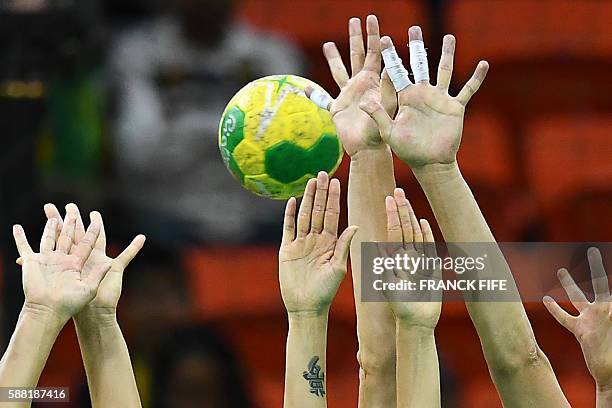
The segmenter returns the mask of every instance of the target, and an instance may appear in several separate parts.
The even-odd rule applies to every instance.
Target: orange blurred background
[[[394,37],[396,45],[407,41],[407,27],[417,24],[423,28],[431,69],[434,73],[443,34],[452,33],[457,39],[456,61],[451,93],[457,93],[481,58],[489,61],[491,68],[484,84],[468,107],[459,160],[460,166],[499,241],[612,241],[612,23],[612,2],[604,0],[455,0],[430,2],[423,0],[244,0],[237,8],[237,19],[292,40],[307,58],[307,76],[325,87],[334,95],[337,91],[321,51],[322,42],[334,40],[347,62],[348,50],[346,27],[349,17],[377,14],[382,33]],[[228,246],[219,243],[181,248],[181,261],[185,270],[189,301],[194,318],[215,327],[236,351],[245,368],[248,388],[259,407],[276,407],[282,404],[285,341],[287,325],[277,281],[277,245],[252,243]],[[454,379],[454,397],[446,406],[478,408],[501,406],[490,379],[473,326],[462,303],[444,304],[442,317],[436,332],[438,346],[448,371]],[[329,327],[328,362],[328,398],[331,407],[356,407],[358,376],[355,318],[351,283],[346,279],[333,305]],[[525,304],[540,345],[547,354],[573,407],[594,407],[594,384],[588,374],[577,341],[551,318],[541,304]],[[41,382],[46,385],[80,384],[84,375],[73,329],[66,329],[58,341]],[[420,217],[434,218],[408,167],[398,162],[396,166],[397,183],[406,190]],[[349,165],[346,157],[337,175],[345,187]],[[103,135],[105,123],[91,125]],[[407,61],[407,50],[397,46],[401,56]],[[98,202],[88,193],[83,198],[88,203]],[[1,248],[7,256],[13,256],[13,248]]]

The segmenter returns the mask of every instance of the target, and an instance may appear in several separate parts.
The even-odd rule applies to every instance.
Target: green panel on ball
[[[228,164],[228,167],[230,171],[235,177],[238,180],[242,183],[244,182],[244,174],[236,162],[233,156],[230,156]]]
[[[279,200],[285,200],[293,196],[296,197],[302,197],[307,181],[315,175],[311,174],[306,174],[292,183],[282,183],[269,177],[269,176],[265,174],[252,176],[250,175],[245,175],[244,184],[247,189],[261,196]]]
[[[233,106],[225,112],[221,122],[219,131],[220,137],[219,144],[223,154],[224,149],[231,153],[235,148],[244,138],[244,122],[245,114],[238,106]]]
[[[337,166],[341,158],[342,150],[338,139],[335,135],[323,134],[315,144],[308,149],[304,149],[288,141],[283,141],[266,150],[265,160],[266,172],[271,178],[283,183],[291,183],[301,178],[306,174],[316,174],[320,171],[332,172]]]

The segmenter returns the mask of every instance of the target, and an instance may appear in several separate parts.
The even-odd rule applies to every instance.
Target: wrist
[[[292,311],[288,312],[288,317],[290,321],[312,321],[316,320],[327,319],[329,312],[329,307],[317,310]]]
[[[427,181],[431,179],[439,180],[442,179],[447,179],[451,177],[454,177],[458,174],[460,174],[458,163],[455,161],[448,163],[434,163],[411,167],[414,174],[417,179]]]
[[[361,149],[349,155],[351,159],[351,165],[356,164],[370,164],[374,160],[384,160],[392,158],[391,148],[385,143],[367,148]]]
[[[432,164],[414,168],[412,170],[415,177],[425,193],[433,189],[443,189],[450,188],[458,183],[465,182],[456,161],[451,163],[441,164],[442,163]]]
[[[88,329],[94,327],[113,327],[118,325],[116,313],[116,308],[112,307],[98,307],[88,306],[74,316],[74,321],[77,327]]]
[[[397,318],[396,323],[396,327],[398,331],[409,332],[415,335],[422,336],[429,336],[434,335],[435,327],[430,324],[422,322],[416,322],[408,318]]]
[[[47,330],[54,332],[59,333],[70,317],[69,316],[65,316],[48,306],[43,305],[26,301],[23,306],[20,316],[20,320],[30,320],[44,326]]]

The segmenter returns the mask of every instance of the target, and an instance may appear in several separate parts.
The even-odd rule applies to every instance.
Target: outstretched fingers
[[[326,42],[323,46],[323,52],[326,59],[331,72],[333,79],[341,90],[345,86],[349,79],[349,75],[339,52],[335,43],[333,42]]]
[[[456,43],[455,36],[448,34],[444,36],[442,48],[442,52],[438,67],[437,82],[436,86],[444,91],[448,92],[451,80],[453,70],[454,58]]]
[[[144,235],[138,234],[132,241],[119,255],[115,260],[124,270],[129,264],[136,256],[140,251],[144,245],[146,239]]]
[[[96,242],[99,236],[101,229],[101,224],[92,221],[89,226],[82,240],[77,244],[73,254],[77,257],[79,264],[81,268],[89,257],[94,248]]]
[[[402,226],[402,231],[404,243],[422,244],[423,238],[421,231],[411,206],[405,195],[404,190],[400,188],[396,188],[394,191],[394,198],[398,207],[399,215]]]
[[[281,242],[281,246],[288,244],[295,239],[295,224],[296,210],[297,206],[295,197],[291,197],[287,202],[284,215],[283,230],[282,238]]]
[[[425,219],[420,219],[420,225],[423,235],[425,250],[424,248],[425,253],[428,257],[433,258],[437,257],[437,251],[435,243],[435,238],[430,223]]]
[[[476,70],[472,76],[464,86],[456,98],[459,102],[465,106],[469,102],[472,97],[478,90],[482,84],[486,76],[489,69],[489,65],[487,61],[480,61],[477,66]]]
[[[603,260],[600,252],[596,247],[591,247],[588,251],[587,256],[590,268],[595,301],[606,299],[610,296],[610,291],[608,279],[603,263]]]
[[[13,235],[16,246],[19,254],[22,260],[29,255],[33,254],[33,250],[28,242],[24,229],[21,225],[13,225]]]
[[[56,219],[57,223],[56,234],[56,241],[59,237],[59,235],[63,227],[63,219],[59,211],[55,205],[51,203],[46,203],[43,208],[47,219]]]
[[[380,85],[381,103],[383,107],[387,113],[390,117],[394,117],[397,109],[398,101],[397,94],[389,76],[387,71],[384,69],[381,75]]]
[[[395,197],[387,196],[385,200],[385,206],[387,218],[387,241],[394,243],[404,243],[403,239],[402,226],[400,218],[399,211],[397,204],[394,198]]]
[[[568,296],[573,306],[580,312],[588,305],[588,301],[580,288],[576,284],[572,277],[569,273],[566,268],[562,268],[558,270],[557,276],[561,284]]]
[[[340,197],[341,189],[339,179],[332,179],[329,185],[329,188],[327,196],[327,203],[325,211],[324,227],[324,231],[336,237],[338,232],[338,228],[340,211]]]
[[[368,15],[366,21],[367,43],[367,52],[363,68],[364,70],[373,71],[378,74],[381,69],[381,51],[380,36],[379,23],[377,17],[374,15]]]
[[[317,176],[316,190],[313,207],[311,221],[311,227],[310,231],[314,233],[320,233],[323,229],[327,200],[327,196],[329,185],[329,177],[327,173],[323,171],[320,171]]]
[[[297,238],[304,237],[310,232],[310,228],[312,213],[312,209],[316,190],[317,186],[317,180],[313,178],[308,181],[305,190],[299,209],[297,225]]]
[[[352,76],[357,75],[363,68],[365,60],[365,51],[363,41],[363,37],[361,25],[361,19],[354,17],[349,20],[348,30],[349,32],[349,38],[350,56]]]
[[[412,83],[409,78],[408,73],[402,62],[402,61],[397,52],[390,37],[385,36],[380,39],[381,51],[385,67],[385,71],[393,85],[395,91],[400,92],[408,88]]]
[[[76,219],[75,230],[74,241],[79,242],[83,237],[85,233],[85,229],[81,214],[79,209],[77,205],[73,203],[66,204],[66,214],[71,213],[75,215]]]
[[[54,219],[48,219],[44,228],[40,243],[40,253],[52,252],[55,248],[57,236],[57,228],[58,222]]]
[[[544,296],[543,301],[544,305],[549,312],[555,319],[560,324],[568,330],[573,332],[575,325],[576,318],[565,311],[553,298],[549,296]]]
[[[71,250],[75,241],[76,220],[77,216],[72,210],[67,213],[65,222],[64,223],[59,237],[57,241],[56,250],[63,253],[68,254]]]
[[[353,239],[358,230],[358,226],[350,226],[341,234],[337,241],[335,246],[334,253],[331,259],[331,263],[338,269],[346,271],[346,263],[348,259],[350,246]]]
[[[414,77],[416,83],[429,83],[429,71],[427,53],[424,44],[422,31],[419,26],[413,26],[408,29],[409,38],[410,64]]]
[[[96,239],[95,248],[101,250],[105,252],[106,248],[106,238],[105,229],[102,216],[98,211],[92,211],[90,215],[92,222],[99,223],[101,228],[100,233],[97,240]]]

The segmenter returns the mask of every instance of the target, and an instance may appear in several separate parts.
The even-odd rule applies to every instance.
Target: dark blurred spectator
[[[209,329],[201,325],[195,325],[177,330],[167,339],[157,356],[154,374],[153,393],[153,408],[167,408],[171,407],[192,408],[248,408],[252,406],[246,389],[242,370],[236,357],[226,344]]]
[[[0,127],[2,131],[2,146],[0,153],[0,252],[2,252],[6,279],[2,299],[5,303],[6,313],[5,334],[12,333],[23,300],[20,275],[14,262],[16,253],[11,235],[11,223],[19,222],[29,229],[37,228],[42,219],[42,188],[52,176],[62,178],[61,187],[71,192],[71,201],[78,198],[74,184],[75,179],[87,178],[87,186],[97,185],[91,178],[97,167],[97,140],[100,133],[95,122],[95,100],[90,87],[89,74],[96,63],[98,27],[95,0],[0,0]],[[53,198],[45,195],[46,200]]]
[[[118,89],[118,113],[115,136],[115,152],[118,176],[123,202],[136,226],[152,239],[177,244],[212,241],[235,243],[264,238],[270,224],[277,225],[283,204],[256,197],[242,189],[225,168],[218,150],[218,125],[223,109],[234,93],[250,80],[266,75],[285,73],[300,74],[302,69],[298,52],[285,41],[256,31],[233,20],[234,10],[240,3],[226,0],[174,0],[174,7],[161,17],[128,31],[120,38],[110,59]]]

